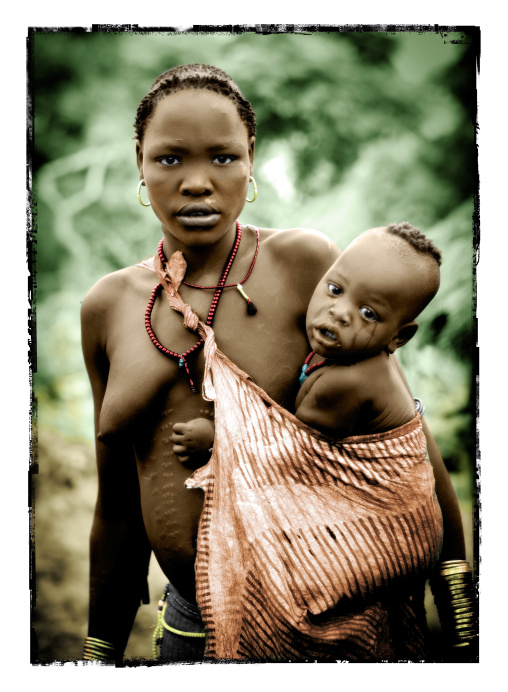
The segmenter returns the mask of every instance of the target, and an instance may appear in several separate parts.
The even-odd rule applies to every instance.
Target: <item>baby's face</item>
[[[360,237],[345,250],[319,283],[310,302],[307,313],[307,333],[312,348],[322,356],[346,362],[352,362],[372,357],[390,345],[402,326],[408,305],[411,301],[412,283],[407,267],[400,263],[396,254],[384,239],[374,234]]]

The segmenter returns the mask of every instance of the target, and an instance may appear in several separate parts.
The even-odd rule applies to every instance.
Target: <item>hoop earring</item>
[[[248,202],[250,203],[255,201],[258,195],[256,182],[253,176],[250,176],[249,181],[249,183],[252,182],[254,187],[254,194],[252,199],[246,198],[246,202]]]
[[[143,186],[144,184],[144,179],[141,179],[137,187],[137,197],[140,204],[144,207],[150,207],[152,203],[144,203],[141,198],[140,192],[142,184]]]

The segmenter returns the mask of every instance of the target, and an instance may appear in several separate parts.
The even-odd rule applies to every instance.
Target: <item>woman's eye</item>
[[[229,155],[218,155],[214,157],[213,156],[212,163],[222,164],[221,165],[232,163],[237,157]]]
[[[161,163],[166,166],[172,166],[181,164],[181,159],[179,156],[173,155],[169,155],[162,157],[159,159],[160,163]]]
[[[360,313],[361,313],[363,317],[369,321],[375,321],[379,320],[375,312],[366,306],[362,306],[360,309]]]
[[[328,283],[328,289],[329,293],[335,296],[337,296],[341,294],[342,293],[342,289],[338,286],[332,283]]]

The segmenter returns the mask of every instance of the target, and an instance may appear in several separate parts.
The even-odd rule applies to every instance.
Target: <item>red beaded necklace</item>
[[[190,372],[187,359],[190,355],[198,351],[204,345],[204,341],[201,337],[197,343],[185,352],[180,354],[172,351],[161,344],[158,340],[153,330],[151,322],[151,316],[157,295],[162,287],[162,283],[159,283],[154,289],[149,300],[145,314],[145,326],[150,339],[160,352],[166,356],[178,361],[180,367],[184,367],[190,382],[191,391],[196,392],[196,390]],[[232,284],[226,285],[226,281],[239,247],[242,234],[242,229],[241,224],[237,221],[237,229],[234,243],[227,260],[223,268],[219,282],[216,286],[210,287],[192,286],[196,288],[216,288],[209,311],[206,323],[209,327],[212,325],[223,289],[227,287],[236,286],[238,284]],[[162,249],[163,241],[159,242],[158,252],[164,267],[168,263]],[[247,275],[241,283],[245,282],[252,270],[255,262],[259,245],[259,233],[258,235],[258,243],[255,256]]]

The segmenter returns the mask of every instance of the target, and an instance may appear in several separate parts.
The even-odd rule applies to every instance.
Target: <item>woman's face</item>
[[[208,246],[218,241],[233,227],[243,208],[253,167],[255,137],[249,139],[247,129],[240,117],[235,105],[226,97],[207,90],[186,90],[167,96],[158,104],[146,128],[143,141],[136,146],[140,175],[144,180],[152,208],[167,232],[187,246]]]

